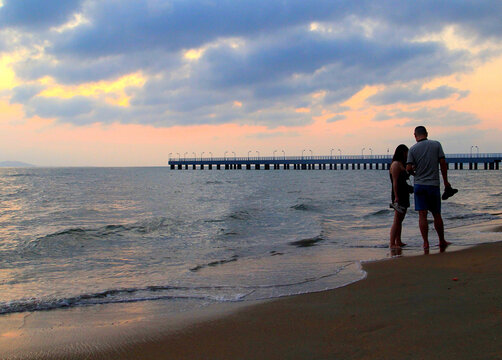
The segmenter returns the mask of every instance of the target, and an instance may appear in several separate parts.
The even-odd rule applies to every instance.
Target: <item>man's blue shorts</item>
[[[426,185],[414,184],[414,191],[415,211],[428,210],[434,213],[441,213],[441,201],[440,190],[439,186]]]

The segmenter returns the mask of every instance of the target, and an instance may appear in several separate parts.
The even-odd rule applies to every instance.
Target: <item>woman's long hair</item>
[[[407,156],[408,150],[409,150],[407,146],[403,144],[400,144],[395,150],[392,160],[393,161],[398,161],[405,165],[407,160]]]

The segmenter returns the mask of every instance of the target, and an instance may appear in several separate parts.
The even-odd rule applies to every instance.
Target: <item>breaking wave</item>
[[[82,294],[63,298],[39,299],[34,298],[17,300],[6,302],[0,302],[0,314],[40,311],[91,305],[121,303],[126,303],[159,300],[195,300],[221,302],[239,302],[248,299],[252,294],[255,300],[273,298],[303,293],[311,291],[298,291],[296,287],[333,277],[354,263],[346,262],[331,273],[314,276],[294,282],[275,284],[267,284],[243,286],[222,285],[218,286],[150,286],[138,288],[126,288],[112,289],[99,292]],[[342,286],[346,284],[338,284]]]

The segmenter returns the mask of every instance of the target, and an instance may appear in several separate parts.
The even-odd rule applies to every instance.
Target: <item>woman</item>
[[[392,161],[389,172],[392,185],[392,192],[391,194],[392,202],[390,206],[395,209],[393,225],[392,225],[390,233],[390,249],[399,249],[407,244],[401,242],[402,223],[405,217],[407,209],[410,205],[409,196],[409,190],[410,186],[407,184],[408,174],[405,169],[408,152],[408,147],[402,143],[396,149]]]

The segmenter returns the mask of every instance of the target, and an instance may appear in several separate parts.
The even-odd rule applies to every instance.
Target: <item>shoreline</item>
[[[361,263],[366,276],[361,280],[336,289],[249,303],[230,303],[212,305],[195,314],[160,315],[163,311],[163,302],[107,305],[92,308],[82,307],[43,312],[13,314],[0,322],[0,353],[7,359],[60,359],[69,357],[76,359],[185,359],[212,358],[224,359],[329,358],[352,359],[426,358],[457,359],[489,359],[502,358],[502,298],[502,290],[495,285],[502,281],[502,267],[499,260],[502,253],[502,242],[475,245],[464,250],[418,256],[403,256],[390,259]],[[499,225],[485,225],[500,233]]]

